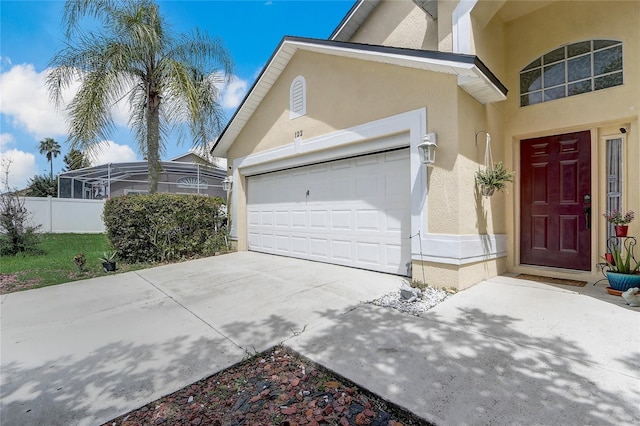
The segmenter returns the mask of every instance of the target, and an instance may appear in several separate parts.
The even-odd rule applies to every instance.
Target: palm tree
[[[220,86],[232,77],[232,59],[221,42],[196,29],[190,34],[172,34],[157,5],[151,0],[68,0],[65,5],[63,18],[67,31],[67,45],[51,61],[52,70],[47,77],[49,92],[59,106],[62,100],[62,91],[78,79],[81,83],[79,91],[67,107],[70,121],[69,138],[71,148],[89,152],[106,139],[115,127],[110,110],[120,100],[127,99],[131,110],[129,124],[133,131],[141,154],[148,159],[149,193],[156,192],[161,169],[160,160],[168,135],[175,131],[180,142],[186,133],[191,134],[194,146],[206,146],[221,129],[224,123],[224,114],[218,100]],[[83,33],[78,26],[83,16],[97,20],[96,32]]]
[[[52,138],[46,138],[40,142],[39,149],[39,154],[46,154],[46,158],[50,163],[50,179],[53,180],[53,173],[52,164],[53,158],[56,158],[61,152],[60,150],[61,146]]]

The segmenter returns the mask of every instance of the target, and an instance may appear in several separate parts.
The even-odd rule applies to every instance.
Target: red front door
[[[524,140],[521,143],[521,226],[520,263],[578,270],[591,270],[591,234],[590,230],[591,212],[590,198],[591,190],[590,184],[591,180],[590,131]]]

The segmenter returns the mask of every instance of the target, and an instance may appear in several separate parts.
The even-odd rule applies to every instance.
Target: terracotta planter
[[[626,225],[615,225],[615,229],[616,237],[625,237],[627,236],[628,226]]]
[[[630,288],[636,287],[640,287],[640,275],[636,274],[622,274],[614,272],[606,272],[607,277],[609,282],[612,289],[624,292]]]

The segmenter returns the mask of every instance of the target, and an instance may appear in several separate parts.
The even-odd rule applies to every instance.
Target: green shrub
[[[39,253],[38,245],[40,241],[39,236],[36,232],[40,226],[34,226],[30,225],[29,220],[30,213],[25,206],[25,200],[16,191],[7,191],[0,194],[0,256],[15,255],[19,253]]]
[[[107,230],[107,236],[121,260],[130,263],[178,260],[211,253],[227,249],[226,229],[222,225],[224,215],[221,208],[224,204],[222,198],[194,195],[158,194],[132,195],[113,198],[107,201],[104,208],[103,217]]]

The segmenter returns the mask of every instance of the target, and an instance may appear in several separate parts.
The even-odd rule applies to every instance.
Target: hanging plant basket
[[[502,191],[506,190],[506,182],[513,182],[515,172],[508,172],[501,161],[492,166],[476,172],[475,176],[475,180],[479,188],[479,192],[484,196],[490,196],[494,194],[496,190],[498,191]]]
[[[484,185],[481,185],[480,188],[480,192],[482,196],[489,197],[493,195],[495,191],[495,188],[493,187],[488,186]]]
[[[489,133],[485,132],[487,136],[486,140],[484,164],[484,169],[478,170],[475,175],[475,181],[478,187],[479,192],[482,196],[489,197],[493,195],[497,189],[497,191],[501,191],[506,190],[506,182],[513,182],[515,173],[507,170],[502,162],[499,162],[494,165],[491,151],[491,139]],[[484,131],[476,132],[476,146],[477,144],[477,136]]]

